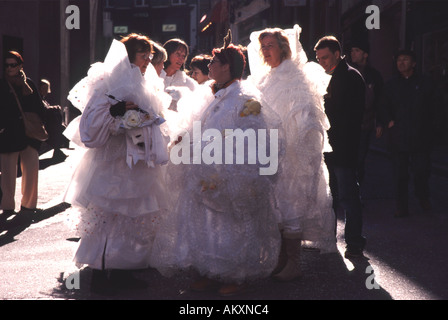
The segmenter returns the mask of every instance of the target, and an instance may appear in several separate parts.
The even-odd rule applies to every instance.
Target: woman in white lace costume
[[[74,222],[81,238],[74,260],[79,266],[86,265],[94,270],[91,289],[96,292],[109,293],[118,287],[139,287],[142,283],[133,277],[129,270],[148,267],[153,240],[161,217],[168,209],[164,164],[168,162],[167,140],[160,122],[155,121],[166,106],[155,93],[157,85],[157,74],[150,63],[152,48],[149,38],[132,34],[120,41],[114,40],[104,62],[92,65],[87,76],[70,91],[69,100],[82,111],[82,116],[72,121],[65,134],[87,149],[74,174],[65,196],[65,201],[72,204]],[[129,116],[131,109],[146,121],[137,127]],[[125,101],[117,103],[117,99]]]
[[[189,49],[187,44],[182,39],[170,39],[163,46],[167,52],[168,58],[164,64],[164,68],[159,76],[164,80],[164,83],[166,92],[172,96],[172,101],[170,109],[177,112],[177,103],[183,95],[188,94],[195,90],[198,86],[197,82],[187,75],[183,69],[189,54]]]
[[[156,262],[152,264],[163,274],[169,276],[175,270],[193,268],[202,276],[200,280],[192,284],[191,289],[199,291],[218,288],[221,295],[232,295],[240,292],[248,282],[269,276],[276,264],[280,246],[280,234],[277,227],[278,219],[273,210],[272,180],[276,175],[260,175],[260,163],[249,164],[247,143],[244,144],[245,152],[244,164],[236,164],[235,157],[236,142],[231,150],[225,148],[226,140],[234,139],[227,130],[253,130],[255,135],[259,135],[257,130],[273,128],[279,122],[264,106],[260,107],[257,95],[246,91],[244,83],[240,80],[244,67],[245,59],[240,49],[232,45],[224,48],[214,50],[214,56],[210,66],[210,77],[215,80],[212,92],[209,87],[208,95],[188,106],[197,109],[192,116],[196,120],[183,137],[181,142],[171,149],[171,163],[176,155],[187,152],[192,145],[192,154],[185,159],[189,164],[178,164],[169,169],[171,195],[178,200],[175,210],[163,223],[164,228],[158,233],[153,250]],[[202,160],[197,162],[198,152],[207,155],[214,155],[214,162],[202,156]],[[257,109],[253,113],[244,111],[247,107]],[[223,161],[230,154],[232,163]],[[207,103],[201,106],[202,100]]]
[[[323,109],[323,98],[329,79],[318,64],[308,62],[299,40],[301,29],[297,24],[292,30],[270,29],[252,33],[248,51],[251,74],[251,79],[262,94],[263,99],[280,115],[286,138],[286,153],[280,164],[279,179],[275,186],[277,202],[281,215],[282,247],[279,264],[274,272],[274,278],[283,281],[289,281],[300,276],[300,254],[301,240],[310,241],[323,252],[331,252],[336,250],[335,224],[335,215],[332,208],[332,199],[328,182],[328,173],[324,162],[323,151],[330,151],[326,132],[329,128],[329,123]]]

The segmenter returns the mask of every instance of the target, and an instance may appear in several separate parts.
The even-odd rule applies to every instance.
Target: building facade
[[[0,59],[9,50],[17,50],[23,54],[25,61],[25,72],[37,82],[41,77],[51,80],[53,103],[65,106],[69,103],[66,99],[69,89],[85,75],[91,63],[104,59],[112,39],[118,39],[125,34],[132,32],[147,34],[154,40],[162,43],[172,38],[181,38],[189,44],[191,55],[198,53],[210,53],[213,48],[220,46],[228,29],[232,30],[234,43],[248,45],[250,32],[268,27],[290,28],[297,23],[302,27],[301,41],[310,60],[314,60],[313,46],[320,37],[330,34],[337,36],[343,44],[344,52],[348,53],[351,42],[358,38],[364,38],[370,45],[370,63],[380,71],[386,80],[395,74],[393,56],[401,48],[410,48],[417,52],[419,71],[431,74],[437,85],[447,92],[448,52],[448,1],[436,0],[197,0],[0,0]],[[366,12],[367,7],[374,5],[379,9],[379,29],[370,29],[365,25],[370,14]],[[441,118],[448,121],[445,100]],[[73,5],[78,9],[78,15],[71,9]],[[73,28],[73,22],[79,22],[78,28]]]

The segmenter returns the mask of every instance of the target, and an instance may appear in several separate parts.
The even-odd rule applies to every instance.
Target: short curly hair
[[[136,54],[139,52],[149,52],[154,53],[153,51],[153,47],[150,39],[146,36],[134,33],[131,33],[120,40],[125,46],[127,51],[130,62],[132,63],[134,62],[136,58]]]
[[[225,48],[216,48],[212,50],[213,56],[217,57],[222,64],[229,64],[230,68],[230,71],[232,79],[241,79],[243,75],[246,64],[246,59],[241,46],[235,46],[234,44],[230,44]]]

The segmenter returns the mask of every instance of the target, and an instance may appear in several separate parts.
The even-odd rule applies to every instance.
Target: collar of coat
[[[234,79],[227,82],[223,85],[222,86],[218,86],[218,82],[217,84],[216,81],[211,84],[211,88],[214,95],[215,94],[220,90],[228,87],[233,83],[237,81],[238,81],[238,79]]]

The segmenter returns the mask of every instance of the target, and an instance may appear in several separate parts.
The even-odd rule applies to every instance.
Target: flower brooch
[[[249,99],[244,105],[244,107],[240,114],[240,117],[245,117],[251,115],[256,115],[260,114],[261,110],[261,104],[255,99]]]

